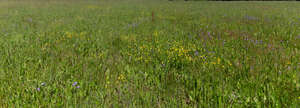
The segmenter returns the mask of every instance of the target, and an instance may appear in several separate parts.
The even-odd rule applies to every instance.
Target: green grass
[[[76,1],[52,2],[0,2],[0,107],[147,107],[238,107],[248,107],[295,108],[300,106],[300,43],[300,3],[294,2],[197,2],[121,1],[116,2],[102,1],[74,2]],[[71,85],[75,82],[79,82],[75,86]]]

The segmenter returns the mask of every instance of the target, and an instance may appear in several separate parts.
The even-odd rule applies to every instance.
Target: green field
[[[234,107],[239,108],[245,107],[292,108],[300,107],[300,2],[178,2],[156,1],[90,1],[31,1],[13,2],[1,1],[0,3],[0,107],[23,107],[27,108],[38,107],[92,107],[112,107],[167,108],[197,107],[212,108]]]

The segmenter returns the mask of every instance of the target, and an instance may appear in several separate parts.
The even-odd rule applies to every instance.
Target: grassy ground
[[[299,107],[300,99],[300,73],[300,3],[292,2],[149,2],[134,1],[105,2],[73,2],[69,1],[61,2],[48,2],[0,2],[0,106],[5,107],[144,107],[255,107]]]

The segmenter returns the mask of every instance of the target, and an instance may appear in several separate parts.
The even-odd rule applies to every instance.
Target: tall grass
[[[300,4],[295,2],[197,2],[133,1],[106,2],[102,1],[76,2],[67,1],[59,2],[0,2],[0,106],[5,107],[279,107],[299,107],[300,99],[299,82],[300,60],[300,18],[299,14]]]

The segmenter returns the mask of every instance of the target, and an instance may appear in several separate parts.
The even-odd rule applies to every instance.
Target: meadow
[[[127,107],[156,108],[165,107],[169,108],[176,107],[182,108],[189,107],[219,108],[228,107],[257,107],[280,108],[300,108],[300,2],[201,2],[133,1],[68,1],[64,1],[0,1],[0,107],[105,107]]]

